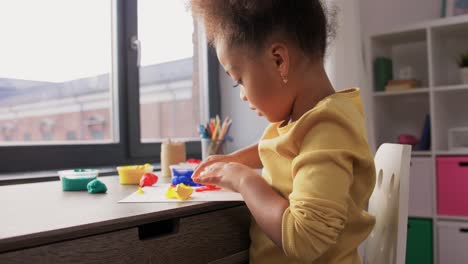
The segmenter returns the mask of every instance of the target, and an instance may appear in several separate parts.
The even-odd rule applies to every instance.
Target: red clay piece
[[[215,185],[205,185],[205,186],[198,188],[194,191],[198,192],[209,191],[213,191],[220,190],[221,188]]]
[[[158,180],[158,176],[152,173],[145,173],[140,180],[140,185],[141,187],[150,186],[154,185]]]

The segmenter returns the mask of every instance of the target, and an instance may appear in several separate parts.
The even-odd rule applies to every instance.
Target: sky
[[[39,81],[54,82],[60,82],[93,76],[109,72],[111,67],[111,0],[1,0],[0,5],[0,78],[10,78]],[[144,66],[189,57],[193,54],[192,38],[193,24],[191,14],[187,11],[183,0],[138,0],[138,33],[142,48],[141,66]]]

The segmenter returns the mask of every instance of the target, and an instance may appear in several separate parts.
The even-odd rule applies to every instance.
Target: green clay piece
[[[87,189],[87,184],[92,181],[96,179],[96,177],[69,177],[71,178],[66,177],[62,177],[61,182],[62,180],[62,187],[63,191],[86,191]]]
[[[87,184],[87,189],[89,193],[105,193],[107,190],[107,188],[105,184],[99,180],[97,179],[95,179],[93,180]]]

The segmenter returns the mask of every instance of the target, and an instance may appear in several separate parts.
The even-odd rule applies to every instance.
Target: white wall
[[[332,62],[327,64],[332,82],[337,90],[353,86],[361,86],[363,101],[369,122],[367,126],[371,127],[372,114],[370,105],[371,95],[371,89],[368,85],[369,72],[364,71],[365,55],[362,51],[366,49],[360,40],[367,39],[369,35],[396,27],[439,17],[442,0],[326,0],[339,5],[339,16],[338,35],[330,49],[328,60]],[[234,137],[234,142],[230,143],[227,148],[230,151],[249,145],[259,139],[268,123],[265,119],[259,117],[249,109],[247,104],[239,99],[239,90],[232,88],[232,82],[222,69],[220,69],[220,77],[222,104],[222,116],[232,116],[234,122],[229,135]],[[370,130],[369,136],[373,143],[373,135]]]
[[[361,38],[360,17],[359,0],[327,0],[326,2],[330,9],[337,9],[338,13],[335,21],[336,31],[336,38],[332,40],[329,45],[326,60],[326,69],[332,83],[336,90],[341,90],[352,87],[362,87],[363,65],[363,58],[361,50]]]
[[[234,141],[227,144],[226,150],[230,152],[257,142],[262,135],[263,131],[268,124],[267,120],[265,118],[257,116],[257,114],[249,108],[248,104],[240,99],[239,93],[239,89],[232,87],[233,82],[227,75],[221,66],[219,71],[220,75],[221,95],[221,102],[222,106],[221,113],[223,117],[227,116],[231,116],[233,120],[233,124],[230,130],[229,134],[233,137]]]
[[[360,0],[361,6],[361,19],[363,32],[366,34],[378,32],[386,30],[403,25],[419,22],[440,17],[441,12],[442,0]]]

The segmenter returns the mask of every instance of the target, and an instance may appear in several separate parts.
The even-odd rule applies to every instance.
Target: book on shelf
[[[428,113],[425,118],[423,128],[421,134],[420,140],[416,150],[426,151],[430,150],[431,146],[431,135],[430,126],[431,128],[430,120],[430,116]]]
[[[420,82],[417,80],[389,80],[385,88],[385,91],[403,91],[410,90],[416,88],[420,86]]]

